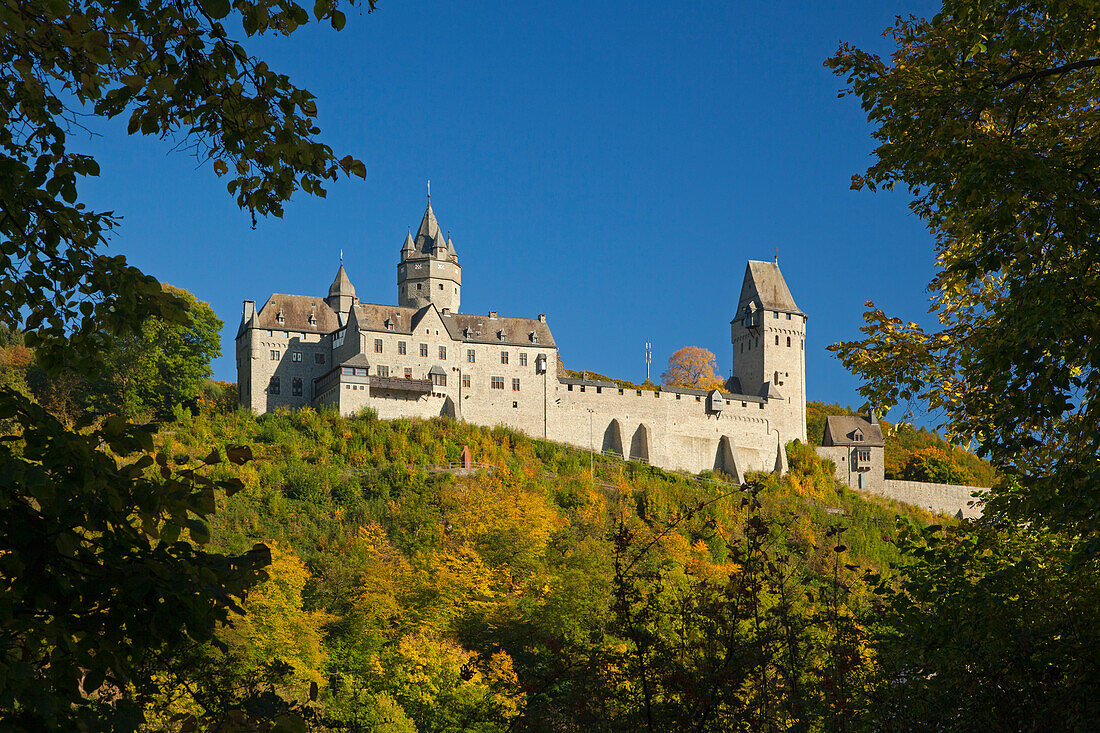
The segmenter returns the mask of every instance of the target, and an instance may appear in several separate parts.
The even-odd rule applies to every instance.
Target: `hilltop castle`
[[[806,439],[805,354],[806,315],[798,308],[776,263],[749,261],[731,324],[733,376],[721,391],[662,386],[656,390],[625,389],[612,382],[565,377],[546,317],[526,318],[461,313],[461,269],[453,242],[443,235],[429,200],[418,230],[404,239],[397,270],[397,306],[360,302],[342,261],[326,297],[275,294],[257,311],[253,301],[245,301],[236,347],[240,403],[258,413],[309,405],[332,408],[349,415],[369,406],[382,418],[448,416],[484,426],[505,425],[533,436],[643,460],[660,467],[692,471],[719,469],[741,479],[745,470],[785,470],[785,442]]]

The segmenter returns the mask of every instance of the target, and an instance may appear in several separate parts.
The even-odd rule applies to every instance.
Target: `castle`
[[[695,472],[716,468],[742,480],[745,470],[784,471],[786,442],[806,439],[805,384],[805,339],[807,316],[798,308],[776,263],[749,261],[731,324],[733,375],[719,391],[663,386],[655,390],[623,388],[612,382],[566,377],[546,315],[528,318],[460,313],[461,269],[453,242],[442,233],[429,199],[419,229],[404,240],[397,269],[397,306],[360,302],[342,261],[326,297],[273,294],[258,311],[253,301],[245,301],[235,345],[240,403],[257,413],[309,405],[336,409],[348,415],[370,407],[382,418],[448,416],[483,426],[507,426],[534,436],[641,460],[660,467]]]

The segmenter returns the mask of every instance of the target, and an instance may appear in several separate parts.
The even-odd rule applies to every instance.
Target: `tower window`
[[[419,346],[419,353],[421,357],[428,357],[428,345],[425,343],[421,343]]]
[[[787,347],[790,347],[791,345],[791,337],[788,336],[786,339],[786,343]]]
[[[280,351],[276,350],[271,350],[270,353],[270,359],[273,360],[279,360],[280,356]]]
[[[505,365],[509,363],[509,355],[507,351],[502,351],[500,355],[501,364]]]
[[[406,355],[407,351],[407,345],[405,341],[398,341],[398,355]]]
[[[775,337],[775,345],[779,346],[779,337],[777,334]]]
[[[417,283],[416,286],[416,288],[418,291],[422,289],[422,285],[421,283]]]
[[[374,339],[374,353],[383,353],[383,344],[382,339]]]
[[[467,363],[475,363],[475,350],[471,349],[467,349]]]
[[[447,356],[447,351],[446,346],[439,346],[438,349],[439,359],[446,360]]]
[[[779,319],[780,315],[778,311],[773,312],[774,319]]]
[[[527,357],[527,353],[519,353],[519,362],[520,366],[527,366],[528,364]]]
[[[444,288],[444,286],[441,282],[438,287],[441,292]]]
[[[792,315],[789,313],[786,314],[786,319],[789,320],[791,320],[792,319]]]
[[[462,375],[462,388],[471,388],[471,379],[470,375]]]

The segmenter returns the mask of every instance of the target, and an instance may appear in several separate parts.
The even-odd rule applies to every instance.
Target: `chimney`
[[[538,321],[542,323],[546,323],[546,315],[541,313],[538,316]]]
[[[497,311],[493,310],[490,310],[488,316],[493,319],[497,318]]]
[[[254,301],[248,300],[243,301],[242,323],[246,323],[254,316],[255,312]]]
[[[871,407],[870,412],[870,425],[879,425],[879,420],[876,413],[875,409]]]

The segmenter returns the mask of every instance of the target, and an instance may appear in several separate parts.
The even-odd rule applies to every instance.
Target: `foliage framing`
[[[99,253],[117,219],[109,212],[92,212],[78,201],[77,180],[100,173],[95,159],[68,151],[66,136],[86,118],[128,116],[128,131],[170,140],[228,178],[227,189],[251,215],[282,215],[282,204],[298,189],[324,197],[323,183],[344,174],[366,177],[363,163],[348,156],[340,159],[318,140],[315,99],[232,40],[225,26],[231,13],[245,35],[292,32],[310,20],[305,8],[286,0],[88,0],[31,0],[0,5],[0,324],[23,332],[41,367],[53,378],[70,369],[90,380],[99,375],[101,355],[115,339],[136,334],[150,315],[174,324],[190,322],[187,304],[121,258]],[[153,455],[149,430],[110,418],[97,430],[66,428],[21,393],[0,389],[0,516],[0,713],[10,724],[30,729],[61,727],[128,729],[139,725],[142,699],[155,692],[155,669],[185,645],[205,641],[268,561],[262,545],[238,557],[207,554],[194,547],[206,541],[205,517],[213,510],[214,489],[234,490],[234,485],[215,483],[189,465],[174,469],[165,453]],[[317,0],[312,14],[338,30],[346,23],[337,0]],[[247,460],[248,451],[229,449],[233,460]],[[205,462],[219,461],[216,450]]]
[[[864,395],[881,408],[919,398],[944,415],[950,437],[963,443],[974,439],[999,469],[1022,476],[1019,489],[998,492],[985,511],[1091,532],[1100,527],[1100,347],[1097,303],[1100,292],[1100,125],[1095,114],[1100,95],[1100,5],[1091,0],[974,2],[949,0],[932,20],[900,19],[890,33],[897,47],[889,62],[845,44],[825,63],[849,82],[846,92],[860,97],[879,141],[874,164],[851,185],[872,190],[904,184],[913,196],[912,210],[925,221],[937,242],[938,274],[931,284],[941,328],[933,333],[890,317],[869,303],[863,340],[834,346],[848,368],[865,379]]]

